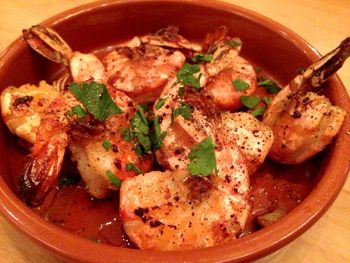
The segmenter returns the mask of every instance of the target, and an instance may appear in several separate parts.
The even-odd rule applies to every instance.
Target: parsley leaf
[[[239,78],[234,80],[233,79],[232,83],[236,90],[239,91],[243,91],[247,90],[250,86],[248,83],[243,80],[242,80]]]
[[[142,174],[142,173],[141,169],[136,166],[136,165],[132,163],[128,163],[127,165],[126,163],[126,171],[128,171],[128,172],[132,170],[133,170],[137,173],[135,174]]]
[[[147,135],[149,131],[149,129],[147,119],[142,108],[140,107],[138,107],[138,111],[136,112],[131,120],[131,126],[133,129],[133,133],[141,133],[145,135]]]
[[[72,107],[70,111],[67,112],[68,115],[72,117],[73,116],[75,115],[79,117],[80,118],[81,118],[85,117],[87,113],[86,112],[80,105],[78,105],[73,107]]]
[[[114,102],[110,96],[106,88],[103,84],[92,81],[91,83],[84,82],[80,84],[76,83],[71,83],[68,89],[72,92],[72,93],[83,105],[97,120],[101,121],[105,121],[109,117],[113,115],[122,113],[122,111]]]
[[[183,86],[181,86],[178,91],[178,95],[179,97],[183,97],[184,93],[184,91],[185,91]]]
[[[159,149],[163,141],[167,134],[167,132],[161,132],[160,126],[159,123],[159,118],[160,117],[156,116],[153,122],[154,122],[154,141],[153,139],[154,150],[155,150]]]
[[[112,186],[120,188],[118,187],[120,187],[122,182],[121,181],[118,177],[117,177],[109,170],[106,171],[106,176],[107,176],[112,185]]]
[[[199,54],[195,55],[193,58],[192,56],[192,60],[194,63],[207,62],[211,62],[213,58],[213,56],[209,54]]]
[[[271,100],[269,97],[265,97],[261,100],[267,105],[269,105]]]
[[[260,97],[258,96],[241,96],[240,98],[240,102],[245,106],[250,109],[254,109],[258,104],[260,101]]]
[[[159,98],[155,106],[156,109],[158,110],[165,104],[166,98]]]
[[[225,44],[231,47],[236,47],[241,45],[242,44],[240,40],[228,40],[230,41],[225,41]]]
[[[145,113],[148,109],[148,104],[146,103],[140,103],[139,106],[140,107],[142,108]]]
[[[142,152],[146,153],[150,151],[151,149],[151,142],[148,136],[141,133],[136,133],[136,138],[137,138],[139,143],[142,147],[144,151]]]
[[[174,113],[174,118],[180,115],[184,117],[187,120],[189,120],[191,116],[191,108],[188,104],[182,103],[182,105],[175,109],[173,113]]]
[[[111,148],[112,144],[109,140],[104,140],[102,144],[102,145],[107,152],[110,148]]]
[[[251,114],[255,117],[263,115],[266,110],[266,107],[264,106],[260,106],[262,107],[258,107],[251,112]]]
[[[122,127],[121,129],[122,137],[124,140],[130,142],[133,138],[133,134],[131,129],[129,128]]]
[[[188,156],[190,160],[190,162],[187,167],[190,172],[193,176],[207,176],[216,170],[216,162],[214,150],[214,146],[211,137],[207,138],[201,142],[193,146]]]
[[[200,86],[199,77],[198,79],[193,75],[201,70],[198,64],[190,65],[192,64],[185,63],[176,74],[177,79],[184,85],[189,85],[194,88],[198,91],[201,87]]]
[[[282,89],[273,81],[269,79],[265,79],[265,80],[258,82],[258,85],[266,89],[270,94],[277,93]]]

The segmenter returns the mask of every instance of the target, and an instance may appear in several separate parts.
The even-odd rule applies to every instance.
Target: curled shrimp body
[[[241,95],[249,95],[253,94],[257,87],[256,74],[252,65],[245,59],[239,56],[242,46],[241,40],[238,38],[232,38],[228,37],[228,33],[226,27],[220,27],[215,31],[207,35],[204,44],[205,53],[212,54],[212,61],[204,65],[204,74],[206,81],[203,86],[203,90],[212,96],[215,103],[219,109],[234,111],[242,107],[240,100]],[[235,81],[243,82],[247,86],[244,90],[240,90],[234,85]]]
[[[241,154],[234,145],[227,145],[217,150],[215,154],[217,161],[218,173],[207,177],[193,177],[185,170],[159,172],[155,171],[132,178],[127,179],[123,182],[120,192],[120,213],[125,231],[134,243],[141,249],[160,250],[176,250],[208,247],[235,239],[239,236],[243,228],[250,209],[248,199],[249,183],[247,171]]]
[[[274,133],[275,139],[269,155],[273,159],[279,162],[290,164],[298,164],[320,152],[329,144],[339,131],[342,124],[345,118],[345,111],[339,107],[332,105],[326,97],[307,91],[318,87],[340,68],[350,54],[350,38],[347,38],[335,49],[305,70],[302,74],[297,75],[292,81],[279,92],[267,109],[263,117],[263,123],[269,126]]]
[[[41,81],[38,86],[31,85],[27,84],[17,88],[15,87],[7,87],[2,93],[0,99],[2,116],[5,123],[11,132],[15,134],[19,137],[33,144],[35,143],[38,130],[41,120],[41,115],[46,111],[48,106],[55,100],[60,93],[55,87],[48,84],[44,81]]]

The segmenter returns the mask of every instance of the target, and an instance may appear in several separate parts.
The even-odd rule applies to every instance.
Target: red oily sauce
[[[101,200],[92,197],[86,192],[81,182],[77,184],[54,189],[48,196],[45,201],[40,207],[34,208],[34,211],[46,220],[67,231],[74,234],[96,242],[109,244],[120,247],[136,248],[124,233],[119,213],[119,192],[116,192],[114,196]],[[243,235],[256,231],[260,228],[256,223],[256,217],[280,208],[287,212],[287,213],[297,206],[310,192],[317,181],[320,164],[322,158],[316,157],[300,165],[295,166],[279,164],[268,160],[261,166],[259,170],[250,177],[251,191],[251,195],[250,199],[252,207]]]

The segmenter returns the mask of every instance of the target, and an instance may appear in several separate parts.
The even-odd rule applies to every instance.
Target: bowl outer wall
[[[177,252],[155,252],[125,249],[95,243],[78,237],[63,231],[42,219],[20,201],[8,187],[1,176],[0,181],[0,209],[7,219],[39,243],[47,247],[52,251],[76,261],[87,262],[99,262],[103,254],[103,262],[140,261],[167,261],[171,259],[175,261],[225,261],[233,260],[234,261],[251,260],[276,250],[298,236],[313,224],[327,209],[335,199],[345,181],[348,169],[349,162],[346,157],[349,153],[350,145],[346,131],[350,130],[348,116],[346,122],[334,144],[331,150],[332,159],[330,160],[322,178],[310,195],[294,210],[276,224],[236,241],[229,242],[220,246],[203,249]],[[262,16],[238,7],[218,2],[188,1],[181,1],[176,4],[190,4],[217,9],[222,9],[248,19],[253,19],[256,23],[260,23],[269,28],[273,28],[280,36],[292,42],[308,56],[311,61],[315,61],[319,56],[317,52],[301,38],[294,33],[280,25]],[[109,1],[100,6],[100,2],[86,5],[66,11],[43,22],[44,25],[56,27],[75,16],[81,15],[97,8],[103,9],[112,6],[135,4],[137,1],[123,1],[117,2]],[[334,102],[347,110],[349,117],[349,100],[345,89],[337,76],[330,80],[331,87],[336,87],[339,96],[331,96]],[[4,61],[27,47],[20,37],[1,55],[0,66],[5,67]],[[145,1],[141,4],[146,5],[157,1]],[[173,3],[177,1],[163,1],[163,3]]]

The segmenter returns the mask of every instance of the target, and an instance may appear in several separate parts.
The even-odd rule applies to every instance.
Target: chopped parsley
[[[269,105],[271,100],[269,97],[265,97],[261,100],[267,105]]]
[[[183,86],[181,86],[178,91],[178,95],[179,97],[183,97],[184,93],[184,91],[185,91]]]
[[[121,181],[118,177],[117,177],[109,170],[106,171],[106,176],[107,176],[109,180],[112,185],[112,186],[120,188],[118,187],[120,187],[122,182]]]
[[[131,129],[129,128],[122,127],[121,129],[122,137],[124,140],[130,142],[133,138],[133,134]]]
[[[165,104],[166,98],[159,98],[155,106],[156,109],[158,110]]]
[[[180,106],[173,111],[173,118],[174,118],[180,115],[184,117],[187,121],[188,120],[191,118],[191,108],[188,104],[184,103],[182,103],[181,106]]]
[[[105,121],[109,117],[113,115],[122,113],[122,111],[114,102],[110,96],[104,84],[98,83],[93,81],[89,83],[85,82],[80,84],[76,83],[71,83],[68,89],[69,89],[76,98],[82,103],[86,110],[90,112],[97,120],[101,121]]]
[[[264,106],[260,106],[262,107],[258,107],[251,112],[251,114],[255,117],[260,116],[264,114],[266,110],[266,107]]]
[[[240,44],[242,44],[240,40],[228,40],[230,41],[225,41],[225,44],[231,47],[237,47],[242,45]]]
[[[245,106],[250,109],[254,109],[259,103],[260,101],[260,97],[258,96],[241,96],[240,98],[240,102]]]
[[[126,163],[126,171],[128,171],[128,172],[132,170],[136,172],[136,174],[142,174],[142,173],[141,169],[136,166],[136,165],[132,163],[128,163],[127,165]]]
[[[199,54],[195,55],[193,58],[192,56],[192,60],[194,63],[207,62],[211,62],[213,58],[213,56],[209,54]]]
[[[107,151],[111,148],[112,144],[109,140],[104,140],[102,144],[103,148]]]
[[[197,78],[193,75],[201,70],[198,64],[190,65],[192,64],[186,63],[185,63],[176,74],[177,79],[184,85],[188,85],[192,87],[196,90],[198,91],[201,87],[200,86],[199,78]]]
[[[187,167],[190,172],[193,176],[206,176],[210,175],[213,171],[216,171],[216,162],[214,150],[214,146],[211,137],[206,138],[206,139],[199,143],[194,145],[188,155],[190,162]]]
[[[140,103],[139,106],[140,107],[142,108],[145,113],[148,109],[148,104],[146,103]]]
[[[269,79],[265,79],[265,80],[260,81],[259,80],[258,85],[264,88],[271,94],[278,93],[281,89],[275,82]]]
[[[81,118],[85,117],[87,113],[86,112],[80,105],[79,105],[72,107],[70,111],[67,112],[68,115],[71,116],[71,117],[76,115],[77,117]]]
[[[149,114],[147,118],[142,107],[137,106],[137,110],[134,115],[130,121],[130,128],[122,127],[121,132],[122,137],[125,141],[132,142],[134,146],[134,150],[140,157],[147,153],[151,151],[155,151],[160,148],[163,141],[167,134],[167,132],[161,132],[159,121],[159,117],[157,116],[153,119],[151,119]]]
[[[236,90],[239,91],[244,91],[248,89],[249,89],[250,85],[246,82],[243,80],[239,78],[234,80],[233,79],[232,83]]]
[[[161,145],[163,141],[167,134],[167,132],[161,132],[160,126],[159,123],[159,118],[157,115],[153,121],[154,123],[154,134],[153,145],[153,149],[154,151],[160,148]]]

